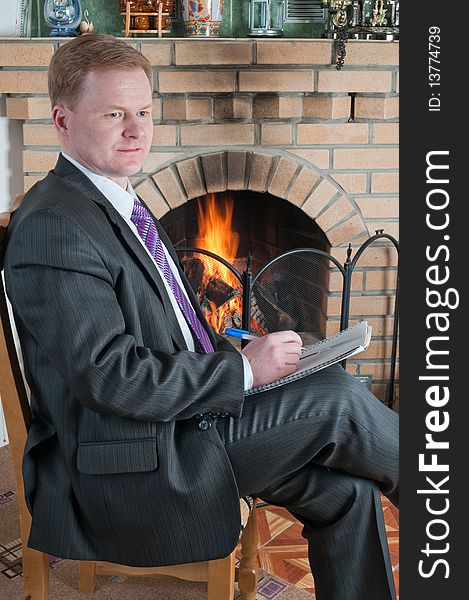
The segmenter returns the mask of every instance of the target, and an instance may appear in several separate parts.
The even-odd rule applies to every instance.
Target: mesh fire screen
[[[261,269],[253,279],[250,301],[251,307],[249,329],[260,334],[289,329],[297,331],[302,337],[305,344],[309,344],[326,337],[327,301],[329,294],[329,280],[332,261],[320,251],[315,249],[300,249],[287,252],[274,259]],[[188,278],[209,322],[216,331],[222,332],[229,327],[242,328],[243,302],[243,286],[241,274],[219,260],[200,252],[185,252],[181,260]]]

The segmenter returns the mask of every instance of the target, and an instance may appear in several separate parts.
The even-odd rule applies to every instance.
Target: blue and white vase
[[[82,14],[81,6],[79,0],[45,0],[44,5],[44,17],[47,24],[51,29],[50,37],[69,37],[78,35],[77,29],[80,23]]]

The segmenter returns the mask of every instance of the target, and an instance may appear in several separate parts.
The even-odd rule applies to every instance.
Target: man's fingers
[[[282,331],[265,335],[257,338],[249,343],[241,352],[248,358],[252,369],[254,385],[262,385],[277,380],[284,376],[292,374],[296,370],[301,352],[301,338],[294,331]]]
[[[296,357],[297,361],[300,358],[301,354],[301,350],[296,351],[293,351],[289,350],[285,352],[285,356],[287,356],[292,357],[290,358]]]
[[[285,364],[287,365],[296,366],[298,364],[301,353],[301,348],[300,344],[296,341],[292,341],[284,344],[285,358]]]
[[[302,341],[300,336],[295,332],[291,330],[284,330],[286,331],[281,331],[268,334],[278,339],[279,342],[287,343],[291,342],[292,343],[297,343],[302,345]]]

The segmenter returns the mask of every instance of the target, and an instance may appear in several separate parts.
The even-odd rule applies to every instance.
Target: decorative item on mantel
[[[181,0],[181,5],[185,31],[185,35],[191,37],[218,37],[220,33],[220,28],[223,16],[224,4],[224,0]]]
[[[2,6],[2,13],[0,21],[0,37],[5,37],[9,36],[16,37],[31,37],[31,8],[29,0],[8,0],[8,2],[4,2]]]
[[[399,39],[399,0],[322,0],[322,5],[330,11],[330,19],[326,37],[333,38],[339,38],[337,22],[338,14],[342,11],[342,22],[346,14],[347,21],[348,39],[378,39],[392,41]]]
[[[84,18],[80,23],[79,28],[80,33],[85,34],[90,34],[93,32],[94,28],[93,22],[90,19],[89,10],[85,9],[83,14]]]
[[[346,43],[349,38],[358,39],[384,39],[390,41],[399,40],[399,0],[322,0],[322,5],[328,9],[330,16],[329,25],[325,35],[329,38],[336,39],[338,43],[336,68],[340,71],[344,64],[346,53]]]
[[[72,37],[78,35],[77,28],[80,23],[82,14],[80,0],[45,0],[44,5],[44,18],[48,26],[51,27],[50,37]]]
[[[250,0],[249,14],[250,18],[250,25],[249,36],[268,37],[278,37],[283,35],[283,22],[284,0]]]
[[[171,32],[172,17],[174,10],[174,0],[119,0],[119,6],[121,14],[123,15],[125,28],[124,33],[126,38],[132,33],[143,33],[150,34],[157,33],[158,37]]]
[[[347,27],[349,23],[349,17],[347,11],[353,0],[323,0],[323,3],[329,8],[330,16],[329,28],[327,32],[328,37],[333,37],[338,40],[337,61],[336,66],[337,70],[341,70],[345,62],[346,50],[346,43],[348,39],[348,31]]]

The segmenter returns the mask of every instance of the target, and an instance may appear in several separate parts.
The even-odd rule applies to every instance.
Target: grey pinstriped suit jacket
[[[173,564],[226,556],[234,547],[239,533],[239,495],[229,462],[216,428],[200,429],[194,415],[223,411],[239,417],[243,404],[243,360],[228,342],[208,332],[219,353],[204,355],[188,352],[166,291],[150,258],[118,213],[91,182],[61,155],[55,168],[29,191],[11,223],[5,260],[5,278],[22,346],[34,418],[25,450],[24,477],[27,499],[33,518],[29,546],[62,558],[98,559],[140,566]],[[178,264],[171,244],[157,222],[160,234]],[[190,286],[185,285],[197,312],[203,318]]]

